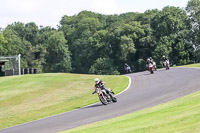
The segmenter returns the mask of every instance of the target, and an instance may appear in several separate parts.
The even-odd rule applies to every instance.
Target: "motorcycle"
[[[157,62],[153,61],[154,71],[158,70],[157,69],[156,63]]]
[[[132,73],[130,66],[129,66],[125,68],[126,73]]]
[[[163,62],[164,66],[165,66],[166,70],[170,70],[169,69],[170,64],[169,66],[169,60],[167,60]]]
[[[115,97],[114,96],[114,92],[110,90],[112,89],[108,88],[108,89],[110,93],[108,94],[105,89],[97,88],[96,90],[96,94],[97,93],[100,100],[102,104],[106,105],[110,102],[112,101],[113,102],[117,102],[117,98]]]
[[[153,73],[154,75],[154,71],[152,70],[155,70],[154,65],[151,63],[148,64],[148,69],[152,75]]]

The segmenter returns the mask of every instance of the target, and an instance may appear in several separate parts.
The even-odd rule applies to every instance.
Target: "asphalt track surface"
[[[170,101],[181,97],[195,92],[200,91],[200,69],[192,68],[170,68],[170,70],[161,69],[157,71],[156,70],[154,74],[150,74],[148,71],[130,74],[126,75],[131,77],[131,84],[128,90],[127,90],[121,94],[116,96],[119,102],[115,103],[111,103],[107,105],[103,105],[100,103],[98,103],[85,107],[68,112],[60,114],[50,117],[43,119],[38,120],[24,124],[11,127],[0,130],[0,133],[53,133],[65,130],[79,126],[111,118],[130,113],[135,112],[147,108]]]

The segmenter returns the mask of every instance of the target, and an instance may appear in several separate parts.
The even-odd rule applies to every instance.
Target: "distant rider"
[[[153,62],[154,62],[154,61],[152,57],[149,57],[150,61]]]
[[[108,94],[110,94],[110,92],[107,88],[106,90],[105,83],[106,82],[102,82],[104,81],[98,79],[97,77],[95,80],[95,84],[94,88],[95,88],[94,92],[92,94],[96,93],[96,89],[99,88],[103,90],[103,89],[107,91],[105,92]]]
[[[165,66],[164,62],[165,63],[167,61],[169,61],[167,57],[166,59],[166,56],[163,55],[163,66],[164,68]]]
[[[131,72],[131,70],[130,66],[126,63],[125,62],[124,68],[127,73],[130,72]]]
[[[148,67],[150,63],[153,64],[152,58],[150,57],[150,58],[147,58],[147,61],[146,61],[146,67]],[[151,58],[151,59],[150,58]]]
[[[157,68],[156,63],[151,56],[150,58],[149,56],[150,61],[150,63],[151,61],[154,66],[155,71]]]

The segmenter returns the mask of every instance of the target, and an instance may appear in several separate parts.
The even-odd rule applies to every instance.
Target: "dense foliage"
[[[182,65],[196,62],[200,62],[200,0],[190,0],[185,9],[181,9],[178,7],[171,7],[167,6],[160,11],[156,9],[148,10],[143,13],[137,13],[131,12],[118,15],[104,15],[88,11],[83,11],[76,15],[72,16],[63,16],[57,29],[49,27],[39,27],[33,22],[25,24],[20,22],[16,22],[8,26],[4,29],[0,29],[0,55],[13,55],[22,54],[22,67],[31,67],[36,68],[41,72],[66,72],[104,74],[117,74],[124,73],[124,64],[126,63],[130,65],[133,71],[141,71],[145,70],[145,62],[148,57],[153,57],[159,67],[161,63],[163,54],[168,57],[173,65]]]

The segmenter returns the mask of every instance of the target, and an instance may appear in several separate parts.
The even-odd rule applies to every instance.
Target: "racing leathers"
[[[94,88],[95,88],[94,92],[92,94],[96,93],[96,89],[99,88],[103,90],[104,89],[108,95],[109,93],[110,95],[110,91],[105,87],[105,82],[104,82],[100,80],[97,84],[96,82]]]

